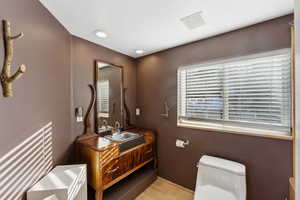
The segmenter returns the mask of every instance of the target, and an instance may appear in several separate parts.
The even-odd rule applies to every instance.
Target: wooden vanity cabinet
[[[139,129],[132,129],[127,131],[143,134],[145,139],[145,143],[137,146],[124,152],[119,152],[119,147],[120,143],[115,142],[104,148],[98,148],[97,145],[98,136],[95,135],[86,139],[81,139],[77,140],[76,145],[76,157],[78,162],[87,164],[88,172],[88,183],[96,192],[95,196],[96,200],[103,200],[103,191],[116,183],[148,163],[153,161],[155,168],[156,166],[156,162],[155,133],[149,130]]]

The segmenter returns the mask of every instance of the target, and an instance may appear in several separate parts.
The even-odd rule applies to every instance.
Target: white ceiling
[[[145,50],[145,55],[194,41],[230,31],[270,19],[292,13],[294,7],[293,0],[40,0],[44,5],[65,27],[71,34],[101,45],[135,58],[141,56],[135,53],[136,48]],[[182,23],[180,19],[199,11],[203,11],[202,15],[206,23],[205,25],[193,30],[188,30]],[[104,39],[97,38],[93,32],[97,29],[105,31],[109,36]]]

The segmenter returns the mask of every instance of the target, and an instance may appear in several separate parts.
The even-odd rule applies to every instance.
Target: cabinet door
[[[132,157],[132,153],[129,153],[122,155],[119,159],[120,173],[123,174],[129,171],[134,168]]]
[[[143,157],[144,147],[140,147],[142,148],[139,148],[135,150],[131,153],[132,155],[133,168],[134,167],[135,167],[143,163]]]
[[[119,161],[118,159],[114,159],[108,163],[104,166],[102,171],[103,173],[103,184],[105,185],[107,184],[121,175],[120,170]]]
[[[143,156],[143,162],[145,162],[151,159],[152,157],[153,159],[154,153],[153,148],[153,144],[151,144],[153,143],[149,144],[144,147]]]

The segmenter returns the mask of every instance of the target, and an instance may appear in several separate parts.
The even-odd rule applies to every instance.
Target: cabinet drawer
[[[134,168],[132,157],[132,153],[127,153],[129,154],[125,154],[120,157],[119,160],[120,173],[123,174],[129,171]]]
[[[104,186],[105,185],[112,181],[121,175],[121,170],[119,164],[119,160],[117,159],[115,159],[111,161],[103,167],[102,176]]]
[[[152,158],[153,158],[154,154],[153,147],[152,143],[150,144],[149,144],[144,147],[143,156],[143,162],[145,162]]]
[[[131,152],[126,153],[117,158],[115,158],[106,162],[102,169],[102,181],[103,185],[107,185],[119,177],[145,162],[148,161],[153,158],[154,154],[153,144],[152,143],[136,149]]]

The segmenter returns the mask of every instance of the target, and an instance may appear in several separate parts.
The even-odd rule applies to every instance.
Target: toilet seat
[[[196,189],[196,192],[194,200],[237,200],[237,199],[234,194],[231,193],[227,191],[217,187],[209,185],[204,185]]]

